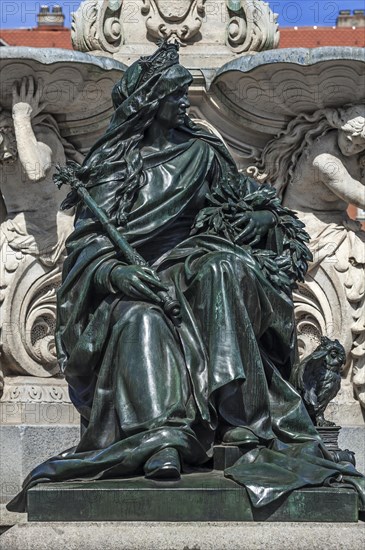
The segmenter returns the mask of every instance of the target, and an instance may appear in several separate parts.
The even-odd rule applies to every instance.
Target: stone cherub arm
[[[33,78],[23,78],[20,84],[15,83],[13,87],[13,98],[12,115],[19,158],[25,172],[30,181],[35,182],[42,181],[46,176],[52,161],[52,151],[51,147],[42,141],[38,141],[32,126],[32,119],[43,110],[44,105],[41,101],[41,89],[39,85],[36,85]]]
[[[323,184],[338,197],[347,203],[352,204],[360,208],[364,208],[365,204],[365,181],[358,180],[350,174],[341,157],[337,157],[332,154],[326,153],[322,153],[315,157],[313,164]],[[361,165],[364,162],[360,158]],[[362,180],[364,175],[362,172],[361,178]]]
[[[261,182],[270,182],[283,198],[283,204],[303,213],[322,210],[336,210],[345,212],[349,203],[362,208],[365,202],[364,158],[365,144],[364,113],[365,105],[361,104],[337,109],[321,109],[310,115],[301,115],[292,120],[284,131],[268,143],[259,158],[256,159],[256,166],[250,166],[247,171]],[[342,202],[333,204],[336,197]]]

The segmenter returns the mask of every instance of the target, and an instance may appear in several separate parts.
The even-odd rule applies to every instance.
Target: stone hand
[[[263,236],[265,236],[271,227],[275,226],[275,216],[270,211],[262,210],[263,211],[247,212],[239,215],[238,219],[233,224],[236,229],[240,229],[244,227],[242,231],[237,236],[234,241],[238,244],[245,244],[253,246],[259,242]]]
[[[168,289],[158,278],[156,274],[152,269],[148,267],[132,265],[133,266],[124,266],[120,265],[113,268],[110,275],[112,285],[129,297],[135,299],[147,300],[160,305],[162,300],[157,293],[159,291],[167,291]]]
[[[19,84],[18,82],[14,83],[12,91],[13,97],[13,102],[12,111],[14,116],[21,115],[31,118],[35,117],[40,112],[45,108],[45,104],[40,101],[42,93],[41,87],[35,85],[33,77],[24,77]]]

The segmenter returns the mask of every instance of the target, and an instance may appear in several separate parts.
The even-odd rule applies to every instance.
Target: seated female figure
[[[76,174],[96,203],[112,220],[148,265],[129,264],[87,206],[79,202],[74,232],[68,240],[63,284],[58,295],[57,343],[60,362],[70,386],[70,396],[83,417],[85,429],[78,448],[40,465],[29,477],[33,484],[38,478],[58,480],[86,477],[117,477],[134,474],[155,478],[178,479],[185,466],[199,466],[210,461],[215,443],[240,446],[246,453],[241,461],[226,473],[247,487],[254,505],[261,505],[296,487],[324,481],[339,467],[322,459],[327,454],[297,392],[287,383],[296,354],[293,309],[290,290],[295,278],[304,274],[308,254],[301,224],[290,211],[281,207],[272,189],[259,189],[254,182],[241,176],[221,140],[194,126],[186,115],[191,74],[179,64],[176,46],[164,44],[152,57],[133,64],[113,91],[115,114],[106,133],[93,148]],[[168,292],[180,303],[181,321],[178,327],[164,310],[161,292]],[[269,470],[283,461],[283,454],[292,454],[280,486],[273,491],[275,472]],[[73,205],[78,194],[72,193],[65,206]]]

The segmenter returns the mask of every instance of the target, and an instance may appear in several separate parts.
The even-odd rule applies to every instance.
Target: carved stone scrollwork
[[[121,15],[123,0],[87,0],[81,3],[77,11],[72,14],[71,35],[72,43],[75,50],[86,52],[99,50],[111,53],[117,52],[124,39]]]
[[[59,264],[51,268],[44,266],[34,256],[27,255],[18,260],[18,266],[9,281],[4,300],[1,305],[2,315],[1,343],[2,347],[2,362],[7,372],[45,377],[49,377],[59,372],[56,355],[54,336],[56,317],[56,289],[60,285],[61,275],[61,269]]]
[[[6,376],[3,395],[0,401],[0,424],[13,426],[18,424],[27,425],[37,424],[38,425],[57,425],[62,424],[71,425],[79,425],[79,415],[71,402],[69,395],[67,382],[60,377],[45,378],[30,376]]]
[[[240,54],[244,52],[254,52],[277,48],[279,43],[280,36],[277,21],[277,14],[273,13],[267,3],[260,0],[226,0],[228,9],[229,19],[227,34],[227,44],[236,54]]]
[[[351,325],[351,314],[344,306],[346,302],[346,294],[340,279],[334,269],[326,270],[322,266],[316,270],[315,278],[310,271],[307,275],[305,283],[299,283],[298,289],[293,292],[295,315],[297,326],[299,355],[303,358],[311,354],[320,343],[323,336],[339,340],[343,345],[348,358],[346,367],[347,371],[352,363],[351,351],[353,344]]]
[[[68,393],[68,388],[66,382],[61,379],[45,380],[38,378],[15,377],[6,379],[5,389],[4,393],[3,400],[10,403],[19,402],[28,403],[32,403],[36,402],[41,403],[71,403]]]
[[[155,38],[160,38],[175,39],[181,42],[185,42],[197,35],[201,27],[205,13],[205,0],[176,0],[172,2],[168,0],[143,0],[142,14],[146,16],[146,26],[149,34]]]
[[[298,349],[300,358],[302,359],[310,355],[317,347],[321,341],[321,337],[327,333],[327,322],[331,327],[332,316],[328,319],[323,307],[313,292],[309,290],[305,284],[299,284],[297,291],[294,291],[293,295],[295,306],[295,313],[297,329]]]

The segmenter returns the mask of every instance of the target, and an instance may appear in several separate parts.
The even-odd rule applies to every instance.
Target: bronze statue
[[[224,473],[247,488],[253,506],[262,506],[298,487],[321,484],[339,473],[363,483],[363,477],[350,465],[333,464],[297,392],[288,382],[296,358],[295,331],[291,287],[304,275],[309,254],[303,225],[290,210],[283,208],[270,187],[260,188],[254,181],[240,174],[222,141],[192,123],[186,113],[189,106],[188,89],[193,77],[179,64],[177,46],[163,43],[154,55],[134,63],[112,90],[115,112],[107,131],[91,150],[80,168],[61,170],[56,183],[70,183],[73,188],[63,207],[77,206],[75,229],[68,241],[63,283],[58,295],[57,347],[60,364],[70,385],[70,395],[82,418],[85,429],[78,447],[53,458],[36,468],[25,482],[25,489],[41,480],[97,479],[141,475],[148,478],[178,480],[185,470],[209,464],[216,443],[241,447],[245,455]],[[163,308],[167,297],[179,303],[179,322]],[[9,505],[9,509],[22,509],[24,492]],[[124,240],[112,237],[105,222],[112,223]]]

